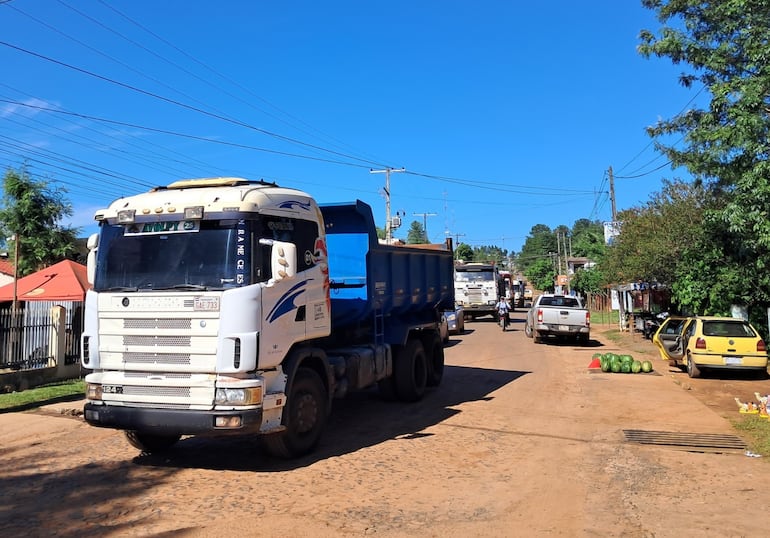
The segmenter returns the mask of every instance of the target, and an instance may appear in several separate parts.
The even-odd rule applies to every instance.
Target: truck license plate
[[[566,332],[570,331],[569,330],[569,326],[565,325],[559,325],[559,331]]]
[[[724,358],[726,366],[727,365],[742,365],[742,358],[738,357],[730,356],[725,356]]]

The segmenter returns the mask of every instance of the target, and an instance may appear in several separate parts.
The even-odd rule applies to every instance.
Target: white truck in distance
[[[469,262],[471,263],[459,263],[455,265],[454,289],[456,303],[463,308],[465,318],[474,318],[487,315],[497,316],[496,305],[500,297],[505,296],[498,268],[492,263]]]
[[[525,335],[534,339],[534,343],[541,343],[546,337],[557,337],[572,338],[578,343],[587,344],[590,336],[590,313],[583,305],[580,297],[551,294],[542,294],[536,298],[532,306],[527,313],[525,324]]]

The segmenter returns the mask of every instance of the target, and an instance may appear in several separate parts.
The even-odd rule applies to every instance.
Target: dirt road
[[[699,384],[686,391],[660,360],[655,363],[660,375],[590,373],[587,368],[593,352],[619,348],[617,344],[594,340],[589,348],[563,344],[534,344],[521,331],[523,314],[519,313],[506,334],[490,320],[467,323],[465,335],[453,337],[446,351],[447,367],[443,384],[417,404],[386,403],[373,390],[337,402],[321,445],[314,455],[291,463],[267,458],[250,439],[184,439],[165,457],[139,456],[117,432],[89,427],[78,418],[31,413],[0,414],[0,536],[205,536],[324,537],[372,536],[391,537],[626,536],[760,536],[767,533],[770,462],[745,456],[743,450],[691,451],[629,442],[622,430],[661,431],[700,435],[735,435],[722,408],[708,407],[696,396]]]

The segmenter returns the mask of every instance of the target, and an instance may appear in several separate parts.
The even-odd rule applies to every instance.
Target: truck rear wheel
[[[444,346],[439,336],[435,334],[426,338],[423,342],[424,349],[427,357],[427,378],[426,385],[430,387],[438,386],[441,382],[443,376],[445,360],[444,353]]]
[[[123,432],[129,444],[143,452],[148,454],[165,452],[180,439],[181,435],[157,435],[131,430]]]
[[[309,368],[299,368],[294,377],[283,413],[283,423],[285,430],[279,433],[266,435],[262,437],[263,446],[271,455],[287,459],[302,456],[312,451],[319,441],[324,428],[327,415],[327,391],[319,375],[313,370]]]
[[[427,383],[428,368],[425,351],[420,340],[412,338],[406,344],[394,361],[394,387],[397,398],[402,401],[411,402],[419,400],[423,397]]]

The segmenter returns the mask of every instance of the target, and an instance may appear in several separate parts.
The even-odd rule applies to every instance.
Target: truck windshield
[[[94,286],[95,291],[188,289],[218,290],[251,284],[251,253],[248,222],[240,220],[223,220],[197,222],[191,231],[164,233],[164,223],[130,229],[121,225],[102,224],[97,256],[97,269]],[[172,224],[165,227],[172,229],[179,227]]]
[[[456,281],[461,282],[475,282],[492,281],[494,280],[494,276],[493,272],[489,271],[456,271]]]

